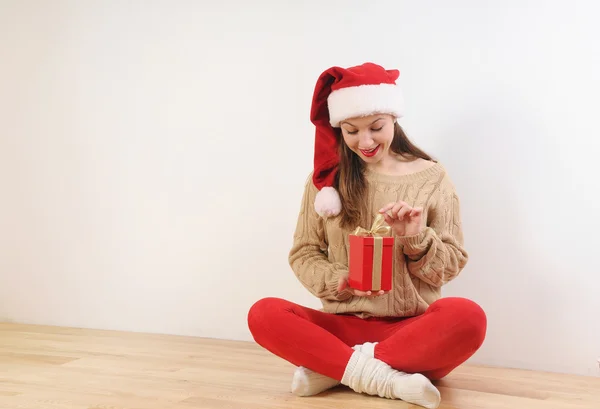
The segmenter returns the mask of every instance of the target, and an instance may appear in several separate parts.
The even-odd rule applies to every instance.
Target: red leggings
[[[482,309],[472,301],[462,298],[443,298],[431,304],[425,313],[420,316],[400,319],[378,318],[363,319],[349,315],[335,315],[308,308],[277,298],[265,298],[254,304],[248,314],[249,329],[257,343],[274,354],[297,366],[302,366],[340,381],[353,351],[352,346],[368,342],[378,342],[374,356],[398,370],[409,373],[420,373],[432,380],[441,379],[474,354],[484,342],[487,326],[486,317]]]

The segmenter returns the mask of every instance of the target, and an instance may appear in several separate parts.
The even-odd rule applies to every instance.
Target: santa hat
[[[367,63],[349,68],[332,67],[323,72],[318,79],[314,91],[310,116],[312,123],[316,126],[315,141],[313,182],[319,191],[316,196],[314,205],[317,213],[321,216],[335,216],[341,212],[341,202],[338,192],[333,188],[339,161],[338,145],[334,128],[340,127],[340,122],[349,118],[366,116],[381,113],[391,114],[398,118],[402,117],[404,113],[404,100],[401,90],[396,82],[399,76],[399,70],[387,70],[380,66],[372,63]]]

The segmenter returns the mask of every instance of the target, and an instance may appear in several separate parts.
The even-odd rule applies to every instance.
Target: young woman
[[[440,393],[431,382],[445,376],[475,353],[484,341],[487,323],[485,314],[477,304],[464,298],[441,298],[441,287],[458,276],[469,258],[464,248],[458,196],[444,167],[410,142],[396,120],[403,116],[404,102],[397,80],[400,71],[387,70],[375,64],[366,63],[352,68],[332,67],[321,74],[314,90],[311,120],[316,127],[314,170],[306,184],[289,260],[292,270],[305,288],[322,301],[323,309],[318,311],[278,298],[265,298],[255,303],[249,311],[248,324],[256,342],[274,354],[297,366],[292,383],[292,391],[299,396],[315,395],[341,383],[357,392],[410,402],[428,408],[436,408],[440,403]],[[377,215],[383,215],[395,238],[392,291],[360,291],[350,287],[348,280],[349,235],[357,226],[369,227]]]

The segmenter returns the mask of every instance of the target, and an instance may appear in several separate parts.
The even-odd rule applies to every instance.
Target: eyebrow
[[[344,123],[349,125],[355,128],[357,127],[349,122],[345,121],[344,121],[340,124],[344,124]],[[377,122],[377,121],[382,120],[385,118],[379,118],[377,119],[370,124],[368,125],[370,126]]]

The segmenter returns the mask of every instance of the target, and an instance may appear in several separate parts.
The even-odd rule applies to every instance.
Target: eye
[[[377,132],[382,130],[383,126],[380,127],[376,129],[372,129],[372,131]]]
[[[350,135],[353,135],[358,133],[358,131],[350,131],[346,130],[346,133]]]

